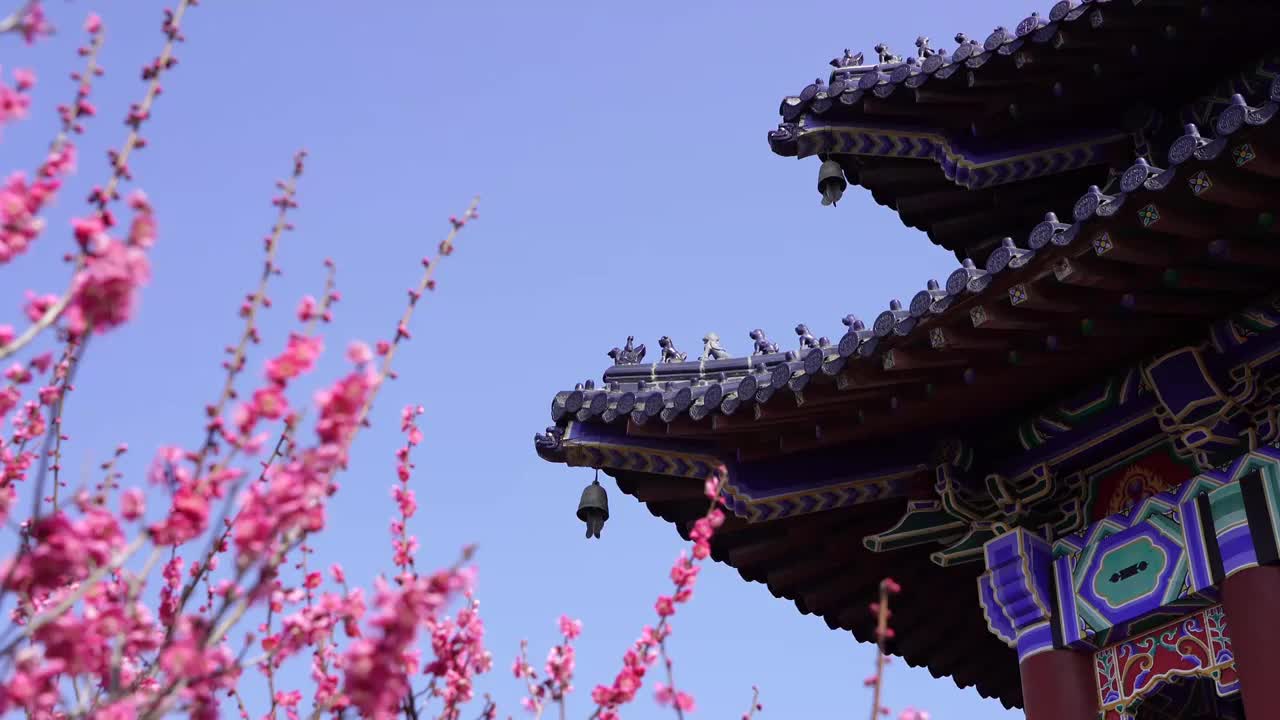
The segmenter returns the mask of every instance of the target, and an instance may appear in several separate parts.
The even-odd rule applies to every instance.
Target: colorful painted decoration
[[[1114,246],[1109,233],[1104,231],[1095,236],[1092,241],[1092,246],[1096,254],[1100,256],[1104,255],[1113,249]]]
[[[1206,171],[1202,170],[1194,174],[1187,180],[1192,193],[1198,196],[1212,188],[1213,186],[1212,180]]]
[[[1251,144],[1246,143],[1235,147],[1232,151],[1232,157],[1236,166],[1242,166],[1256,159],[1256,153]]]
[[[1239,682],[1223,607],[1215,605],[1152,631],[1098,651],[1095,656],[1095,670],[1101,710],[1100,720],[1136,720],[1138,710],[1147,698],[1162,690],[1165,686],[1189,678],[1210,678],[1219,696],[1231,696],[1239,693]]]
[[[1138,210],[1138,218],[1143,227],[1149,227],[1157,223],[1160,218],[1160,213],[1158,207],[1154,204],[1149,204]]]
[[[1172,490],[1198,472],[1194,463],[1176,456],[1170,447],[1166,446],[1096,475],[1090,480],[1090,520],[1095,521],[1111,515],[1124,512],[1147,497]]]
[[[1170,607],[1177,607],[1180,603],[1203,604],[1202,598],[1186,594],[1187,560],[1182,541],[1182,529],[1173,513],[1149,517],[1145,522],[1086,547],[1074,564],[1075,605],[1088,634],[1106,636],[1117,626],[1127,629],[1127,623],[1152,617],[1168,616]]]

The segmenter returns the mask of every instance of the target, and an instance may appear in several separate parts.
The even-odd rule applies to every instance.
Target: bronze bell
[[[582,493],[576,516],[586,524],[586,538],[599,538],[603,525],[609,516],[607,496],[604,488],[596,478],[592,484],[586,487]]]
[[[822,202],[824,206],[837,204],[848,185],[842,168],[837,161],[829,159],[823,162],[820,168],[818,190],[822,196]]]

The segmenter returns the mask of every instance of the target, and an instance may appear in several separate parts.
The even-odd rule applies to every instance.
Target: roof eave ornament
[[[754,348],[753,355],[775,354],[779,352],[778,346],[769,340],[762,329],[756,328],[749,333],[749,337],[754,341]]]
[[[887,44],[882,42],[875,45],[874,49],[878,57],[878,64],[883,65],[903,62],[902,58],[891,51]]]
[[[917,48],[917,58],[924,59],[937,55],[939,51],[930,47],[930,38],[922,35],[916,38],[915,44]]]
[[[730,354],[721,346],[718,334],[714,332],[709,332],[702,338],[703,346],[703,353],[700,359],[704,361],[709,360],[722,360],[730,358]]]
[[[662,353],[661,363],[667,363],[684,362],[687,358],[687,354],[678,350],[675,346],[673,340],[668,336],[663,336],[658,340]]]
[[[639,364],[643,359],[646,352],[645,344],[634,345],[634,336],[628,336],[625,346],[621,349],[616,347],[610,350],[608,354],[614,361],[614,366]]]
[[[563,446],[563,429],[556,426],[548,426],[544,433],[536,433],[534,440],[536,453],[545,460],[552,462],[561,463],[565,462],[565,454]]]
[[[864,66],[864,55],[861,51],[855,54],[851,53],[850,49],[846,48],[841,57],[832,59],[829,64],[837,70]]]

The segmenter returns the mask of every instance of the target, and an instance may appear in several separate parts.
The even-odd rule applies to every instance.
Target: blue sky
[[[520,690],[506,671],[523,636],[540,662],[562,611],[584,620],[576,716],[586,716],[590,685],[613,678],[624,650],[646,622],[681,544],[674,530],[612,487],[611,519],[600,542],[585,542],[573,511],[589,471],[544,463],[533,454],[532,435],[548,424],[552,393],[603,372],[607,350],[632,335],[654,347],[661,334],[694,353],[704,332],[717,331],[731,352],[746,353],[754,326],[790,347],[798,321],[834,339],[851,311],[866,319],[954,268],[955,259],[856,190],[835,209],[821,207],[814,188],[818,163],[775,157],[764,140],[782,96],[797,92],[846,47],[868,52],[880,40],[904,55],[920,33],[947,48],[957,30],[979,38],[1042,7],[1006,2],[847,3],[820,7],[750,2],[346,2],[205,2],[188,16],[187,42],[146,133],[151,144],[132,165],[157,208],[161,234],[153,255],[155,276],[134,324],[94,343],[67,413],[67,468],[94,467],[120,440],[130,442],[133,478],[160,444],[197,444],[203,407],[216,393],[221,348],[238,337],[235,309],[257,274],[273,181],[287,173],[295,148],[311,151],[295,233],[285,239],[264,351],[278,350],[299,296],[320,290],[323,257],[336,259],[343,298],[317,379],[335,377],[347,341],[387,337],[425,255],[474,192],[482,195],[481,220],[468,228],[397,363],[402,376],[382,394],[373,429],[359,441],[319,554],[345,564],[356,583],[386,569],[397,412],[408,402],[427,406],[416,480],[422,509],[414,527],[428,561],[448,563],[465,542],[479,544],[481,602],[498,668],[482,685],[515,714]],[[735,717],[747,708],[752,683],[760,685],[767,719],[864,713],[873,651],[718,564],[705,570],[694,603],[678,616],[673,641],[678,683],[696,693],[701,718]],[[34,118],[3,136],[5,168],[32,167],[48,139],[53,106],[69,96],[78,24],[89,8],[99,9],[107,25],[106,75],[93,93],[102,115],[84,139],[80,174],[49,218],[53,231],[4,275],[0,322],[17,321],[21,290],[53,292],[65,287],[68,222],[88,188],[105,178],[104,150],[124,138],[120,117],[143,90],[136,71],[160,49],[160,2],[135,0],[125,3],[50,3],[62,34],[32,51],[7,43],[6,67],[30,65],[41,71]],[[886,704],[926,706],[938,720],[1014,717],[997,704],[920,670],[891,668]],[[626,717],[664,717],[647,696]]]

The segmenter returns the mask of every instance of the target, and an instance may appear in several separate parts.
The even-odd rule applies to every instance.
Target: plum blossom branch
[[[96,111],[89,99],[93,79],[103,73],[97,61],[104,42],[101,20],[91,14],[85,27],[90,39],[77,50],[86,58],[84,69],[70,75],[77,85],[73,102],[58,107],[60,122],[58,131],[50,144],[46,157],[36,171],[34,180],[29,184],[21,173],[14,174],[6,182],[0,207],[0,264],[5,264],[26,251],[45,229],[45,224],[39,213],[56,195],[62,187],[62,178],[73,171],[76,160],[75,148],[70,141],[71,135],[83,133],[80,118],[94,115]],[[9,113],[0,112],[0,123],[26,112],[26,97],[14,92],[9,100],[0,99],[0,105],[10,105]],[[34,85],[34,76],[28,71],[15,71],[18,92]]]
[[[147,145],[141,134],[141,127],[150,116],[152,106],[161,92],[160,81],[164,73],[178,63],[174,53],[176,44],[182,41],[181,24],[187,10],[197,4],[199,0],[180,0],[175,10],[166,10],[162,30],[167,38],[159,56],[143,69],[142,76],[147,83],[142,101],[132,106],[126,119],[129,131],[120,149],[108,151],[111,171],[105,187],[92,190],[89,200],[96,210],[95,222],[77,227],[77,238],[81,244],[81,252],[77,260],[77,270],[68,289],[51,304],[41,316],[16,337],[0,347],[0,360],[10,356],[31,342],[41,333],[53,325],[73,303],[78,292],[84,290],[84,273],[89,251],[98,233],[89,230],[94,224],[105,230],[114,225],[114,218],[108,209],[110,203],[118,197],[121,180],[132,177],[127,164],[131,154]],[[101,34],[101,25],[91,20],[88,26],[93,35]],[[89,74],[99,74],[96,64]],[[82,107],[77,103],[77,111]]]
[[[377,387],[390,374],[389,357],[394,344],[388,342],[381,373],[372,371],[372,353],[358,344],[347,354],[358,369],[318,396],[321,411],[317,426],[321,447],[304,450],[259,485],[254,485],[231,526],[231,536],[239,550],[233,587],[251,566],[259,566],[259,581],[232,601],[230,596],[206,623],[212,630],[200,645],[208,652],[242,616],[275,573],[284,556],[308,534],[323,527],[322,498],[336,490],[331,477],[344,466],[348,449],[369,410]],[[466,590],[470,583],[466,574],[455,571],[402,579],[400,591],[380,591],[385,645],[354,645],[348,654],[357,653],[363,669],[386,648],[401,648],[416,632],[399,624],[404,611],[420,616],[433,634],[454,626],[457,633],[477,637],[474,604],[459,613],[458,621],[434,623],[434,614],[445,598]],[[407,692],[407,685],[386,685],[389,668],[383,665],[373,674],[381,685],[375,693],[361,674],[351,674],[352,660],[348,656],[346,685],[351,704],[364,709],[386,709],[388,699],[397,705]],[[310,367],[315,357],[309,349],[301,356],[284,355],[269,373],[287,379]],[[166,686],[145,709],[144,717],[165,712],[172,698],[185,691],[184,679]],[[458,673],[445,672],[446,709],[450,691],[461,701],[470,700],[469,684],[452,680]],[[487,667],[487,654],[471,652],[462,661],[478,672]],[[413,296],[397,330],[397,341],[408,337],[407,325],[417,298]],[[453,239],[465,222],[454,221],[450,234],[441,245],[441,255],[451,252]],[[434,286],[429,263],[418,293]],[[301,350],[311,346],[298,335],[289,344]],[[178,526],[179,540],[190,535],[192,529]],[[257,563],[265,550],[271,559]],[[202,508],[198,528],[205,525]],[[392,609],[407,602],[411,608]],[[467,213],[474,218],[474,204]]]
[[[751,704],[747,712],[742,715],[742,720],[752,720],[757,712],[763,712],[763,707],[759,700],[759,688],[756,686],[752,686],[752,699]]]
[[[415,420],[425,411],[422,406],[406,406],[401,413],[401,431],[405,436],[405,444],[396,451],[396,467],[398,483],[392,486],[392,494],[401,517],[391,523],[393,563],[401,576],[417,575],[414,569],[414,555],[418,545],[416,537],[407,534],[408,521],[415,515],[417,507],[416,496],[413,489],[409,487],[413,466],[410,456],[413,448],[422,441],[422,434]]]
[[[294,198],[303,158],[296,157],[293,179],[284,184],[258,287],[241,308],[246,327],[225,366],[228,375],[212,405],[200,449],[164,448],[147,476],[170,492],[163,519],[145,523],[146,497],[138,487],[115,495],[115,458],[105,463],[102,485],[60,498],[61,412],[74,372],[89,336],[126,322],[132,294],[150,269],[142,253],[156,237],[151,208],[143,197],[130,202],[136,212],[127,244],[110,238],[120,185],[131,179],[128,158],[146,145],[140,131],[160,91],[159,76],[172,67],[183,15],[196,0],[183,0],[165,19],[165,50],[142,71],[148,92],[129,112],[126,143],[110,154],[111,178],[91,196],[93,215],[74,224],[80,249],[70,290],[32,301],[31,326],[19,337],[0,327],[0,353],[14,353],[42,331],[56,326],[65,333],[67,356],[40,398],[51,410],[47,421],[34,400],[15,414],[20,458],[0,443],[0,490],[36,458],[25,446],[44,438],[40,478],[52,464],[54,508],[41,516],[42,491],[30,522],[31,553],[4,562],[10,569],[0,586],[23,597],[12,627],[20,636],[0,652],[13,671],[0,674],[0,713],[25,711],[30,717],[156,717],[177,711],[199,718],[216,718],[231,697],[243,717],[249,711],[236,683],[246,668],[265,673],[270,716],[298,717],[301,692],[277,688],[276,667],[311,650],[314,715],[358,713],[366,717],[426,716],[419,700],[440,701],[439,720],[459,720],[462,706],[474,699],[474,678],[491,667],[474,587],[471,546],[449,569],[421,573],[415,563],[416,540],[406,529],[418,506],[410,481],[413,448],[421,442],[420,405],[407,408],[401,418],[406,440],[397,455],[392,541],[395,578],[378,580],[369,612],[361,589],[349,589],[339,566],[329,570],[344,593],[318,591],[325,577],[309,565],[309,538],[323,530],[338,474],[346,470],[351,443],[367,423],[383,382],[396,376],[391,365],[423,293],[435,289],[434,270],[466,224],[477,217],[474,199],[429,259],[392,336],[372,350],[357,342],[347,351],[352,371],[318,392],[314,442],[297,439],[301,416],[285,399],[286,385],[314,367],[322,345],[312,331],[338,299],[331,263],[321,301],[305,298],[297,313],[305,329],[267,363],[267,382],[237,408],[235,383],[258,336],[257,315],[271,305],[267,290]],[[639,692],[644,674],[661,657],[666,673],[654,695],[680,718],[693,709],[693,696],[677,689],[667,642],[675,609],[689,600],[713,534],[725,519],[718,502],[726,473],[722,467],[704,486],[711,507],[691,529],[692,553],[679,557],[669,572],[675,589],[654,603],[659,619],[624,656],[624,668],[612,686],[598,686],[592,693],[599,719],[613,718]],[[522,650],[516,666],[540,715],[553,702],[564,719],[575,670],[574,641],[582,630],[579,621],[560,618],[561,641],[549,651],[541,679]],[[66,108],[51,154],[69,159],[80,117],[94,114],[87,95],[102,37],[100,23],[91,17],[87,69],[78,79],[76,103]],[[0,392],[0,422],[21,402],[27,369],[19,365]],[[256,473],[247,457],[265,447],[264,420],[284,422],[274,448]],[[161,574],[156,617],[140,600],[149,574],[168,555]],[[238,639],[234,633],[252,610],[265,608],[266,621]],[[136,575],[124,565],[148,544],[150,550]],[[497,706],[485,695],[481,720],[495,719]],[[185,556],[205,535],[211,543],[204,555]],[[230,572],[215,573],[224,552],[234,560]],[[188,613],[186,604],[201,589],[206,599]],[[755,690],[747,719],[762,709]],[[432,655],[419,657],[417,644],[425,638]],[[426,687],[415,693],[413,677],[427,676]],[[110,302],[92,303],[108,289]],[[341,647],[337,628],[351,641]]]
[[[256,323],[258,311],[270,306],[267,289],[270,278],[280,272],[276,260],[281,238],[285,232],[294,229],[287,216],[297,205],[297,187],[305,167],[306,151],[298,151],[294,156],[292,173],[288,179],[277,183],[280,194],[271,201],[277,208],[277,215],[270,232],[264,240],[265,258],[257,286],[240,306],[239,313],[244,320],[244,329],[235,347],[227,350],[231,358],[223,363],[226,374],[217,400],[205,409],[209,420],[206,430],[206,438],[194,462],[198,476],[204,473],[204,463],[210,451],[215,448],[217,435],[223,430],[222,414],[227,403],[235,397],[235,379],[244,368],[248,346],[260,342],[260,337]]]
[[[34,617],[24,626],[23,635],[29,637],[46,624],[55,620],[83,598],[99,582],[110,572],[119,568],[142,547],[146,539],[145,535],[139,535],[113,557],[111,561],[98,567],[81,582],[77,585],[74,591],[64,596],[58,603],[48,610]],[[0,656],[7,656],[13,651],[18,640],[15,640],[0,650]]]
[[[675,688],[670,660],[665,654],[664,641],[670,633],[669,620],[675,614],[677,605],[685,603],[691,598],[699,567],[698,562],[710,556],[710,542],[715,530],[723,524],[725,517],[720,507],[720,499],[727,477],[727,470],[722,466],[716,469],[704,484],[704,493],[710,503],[707,513],[695,522],[690,532],[690,537],[694,545],[691,558],[682,552],[671,569],[670,575],[675,587],[674,595],[660,595],[654,607],[660,619],[655,627],[643,627],[641,636],[623,657],[624,666],[611,686],[596,685],[591,696],[597,707],[590,717],[594,720],[619,720],[618,708],[634,700],[648,669],[662,653],[668,674],[668,684],[656,683],[655,698],[660,704],[672,706],[678,717],[694,709],[694,697]]]
[[[67,395],[73,388],[72,383],[88,342],[88,336],[81,339],[72,338],[68,340],[64,357],[56,366],[54,384],[42,389],[41,399],[50,406],[48,427],[38,471],[33,514],[33,518],[38,519],[41,513],[46,472],[51,464],[53,472],[53,488],[50,500],[54,511],[58,508],[59,479],[61,460],[61,444],[63,439],[62,418]]]
[[[0,34],[15,32],[22,34],[28,44],[32,43],[37,38],[42,35],[52,34],[52,27],[45,18],[41,0],[25,0],[20,7],[12,12],[7,16],[0,18]]]
[[[889,715],[889,710],[881,705],[883,679],[883,672],[888,659],[885,650],[886,641],[894,636],[894,630],[888,625],[891,614],[889,602],[891,595],[901,591],[901,587],[891,578],[886,578],[879,585],[879,601],[870,605],[870,609],[877,619],[875,632],[876,648],[875,672],[863,683],[873,688],[871,712],[871,720],[875,720],[881,715]]]
[[[552,647],[548,654],[545,666],[545,679],[540,680],[537,671],[527,660],[527,641],[521,640],[519,653],[512,667],[513,675],[518,679],[524,679],[528,693],[521,702],[525,709],[534,713],[536,718],[541,718],[548,700],[557,703],[560,719],[564,718],[566,711],[565,699],[571,691],[575,665],[575,651],[571,643],[581,634],[582,622],[562,615],[558,621],[562,642]]]
[[[440,243],[434,256],[424,258],[422,262],[424,270],[417,287],[408,291],[409,301],[397,325],[392,341],[380,341],[377,346],[377,353],[383,358],[378,373],[378,380],[357,417],[358,424],[363,424],[372,406],[378,390],[386,379],[393,378],[392,364],[396,349],[401,342],[411,338],[409,324],[423,292],[435,290],[434,272],[441,259],[452,254],[454,250],[454,243],[459,234],[469,221],[478,218],[479,197],[474,197],[460,219],[456,216],[449,218],[451,228],[447,235]]]
[[[327,258],[324,263],[326,270],[326,279],[319,304],[310,296],[305,297],[299,306],[297,317],[303,324],[302,338],[312,338],[317,322],[329,322],[332,317],[332,305],[340,300],[340,296],[336,288],[336,265]],[[184,587],[177,605],[178,613],[184,608],[196,586],[209,572],[214,557],[230,538],[234,521],[227,522],[231,509],[230,503],[224,503],[219,519],[212,527],[223,528],[220,535],[215,536],[199,562],[199,568],[188,585]],[[259,483],[265,482],[268,474],[277,460],[292,455],[294,445],[294,435],[301,418],[295,414],[284,418],[284,426],[269,457],[263,462],[257,479]],[[296,193],[296,184],[292,190],[286,192],[289,202],[296,208]],[[274,261],[268,260],[267,267],[274,267]],[[294,181],[300,169],[295,165]],[[262,290],[268,276],[264,272]],[[283,187],[288,188],[291,183],[285,182]],[[276,205],[281,205],[279,197]]]
[[[875,637],[876,641],[876,658],[874,674],[864,679],[864,685],[873,689],[873,694],[870,718],[874,720],[881,716],[888,716],[891,711],[883,706],[881,701],[884,675],[884,669],[892,660],[886,651],[886,643],[896,635],[888,623],[891,617],[890,602],[891,597],[901,592],[901,586],[891,578],[885,578],[880,582],[878,601],[870,604],[869,608],[876,619]],[[898,720],[930,720],[929,713],[909,707],[899,714]]]

